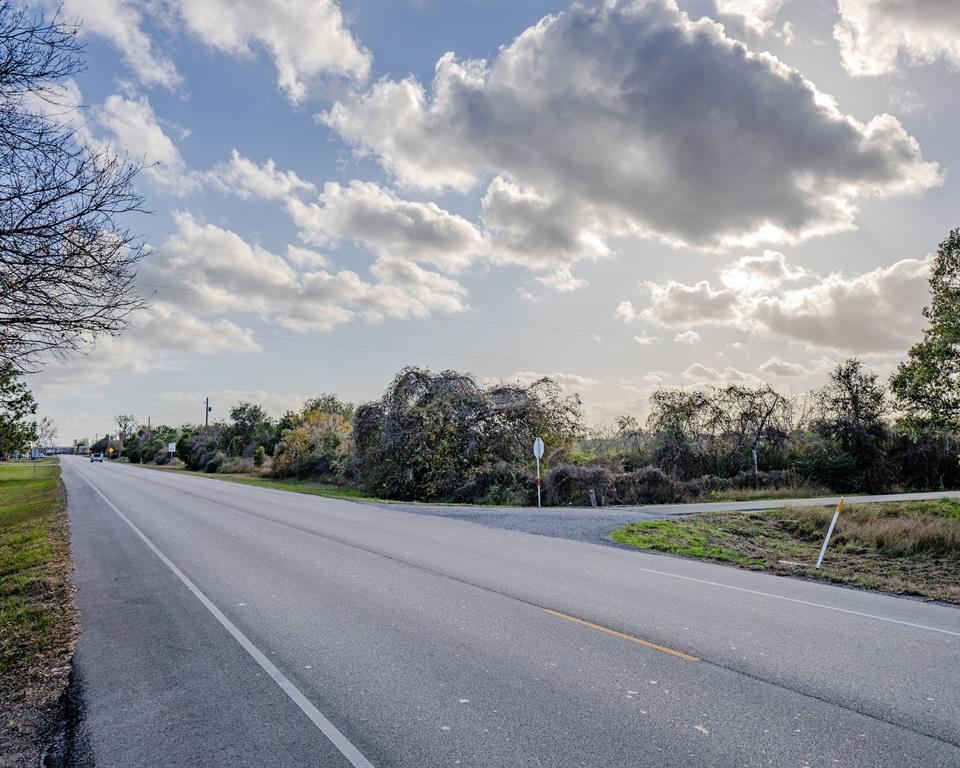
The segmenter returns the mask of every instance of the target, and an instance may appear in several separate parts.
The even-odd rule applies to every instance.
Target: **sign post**
[[[842,497],[840,499],[830,524],[815,567],[819,570],[829,542],[838,519],[839,514],[844,504]]]
[[[542,458],[544,450],[544,443],[541,437],[538,436],[535,440],[533,450],[536,460],[536,471],[537,475],[536,479],[537,495],[538,508],[541,507],[541,488],[540,465],[540,459]]]
[[[174,442],[169,442],[167,448],[168,448],[168,452],[172,458],[176,450],[176,443]]]
[[[108,449],[107,450],[110,458],[112,461],[112,455],[114,452],[114,451],[113,447],[108,447]]]

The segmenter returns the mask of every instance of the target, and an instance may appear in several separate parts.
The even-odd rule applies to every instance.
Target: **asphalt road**
[[[76,660],[82,703],[78,765],[123,766],[527,767],[708,766],[960,766],[960,610],[688,561],[346,502],[64,457],[81,625]]]
[[[442,504],[389,504],[390,508],[416,513],[468,521],[492,527],[603,544],[619,546],[609,536],[609,532],[627,522],[661,519],[703,512],[748,512],[792,506],[836,506],[839,496],[795,499],[762,500],[602,507],[597,508],[559,507],[507,507]],[[855,504],[924,500],[943,498],[960,498],[960,491],[931,492],[850,496],[847,501]]]

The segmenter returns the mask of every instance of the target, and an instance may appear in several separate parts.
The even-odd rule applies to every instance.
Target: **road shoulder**
[[[59,724],[77,628],[71,576],[72,566],[65,497],[57,461],[33,464],[0,463],[0,636],[0,721],[3,725],[0,740],[0,767],[34,765]]]
[[[232,766],[255,768],[318,763],[333,768],[346,765],[339,754],[193,594],[84,480],[72,469],[65,474],[76,565],[77,602],[81,627],[74,662],[82,720],[75,728],[70,766]]]

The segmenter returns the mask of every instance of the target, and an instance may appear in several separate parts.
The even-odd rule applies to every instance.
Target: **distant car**
[[[103,462],[104,458],[103,453],[92,453],[90,456],[90,462]]]

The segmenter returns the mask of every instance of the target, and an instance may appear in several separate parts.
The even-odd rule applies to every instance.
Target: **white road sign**
[[[173,453],[175,453],[176,449],[176,443],[172,442],[171,442],[169,443],[168,444],[168,452],[172,454]]]
[[[533,451],[536,458],[536,470],[537,504],[539,508],[541,505],[541,489],[540,466],[540,459],[542,458],[544,451],[544,443],[541,437],[536,437],[533,448]]]

